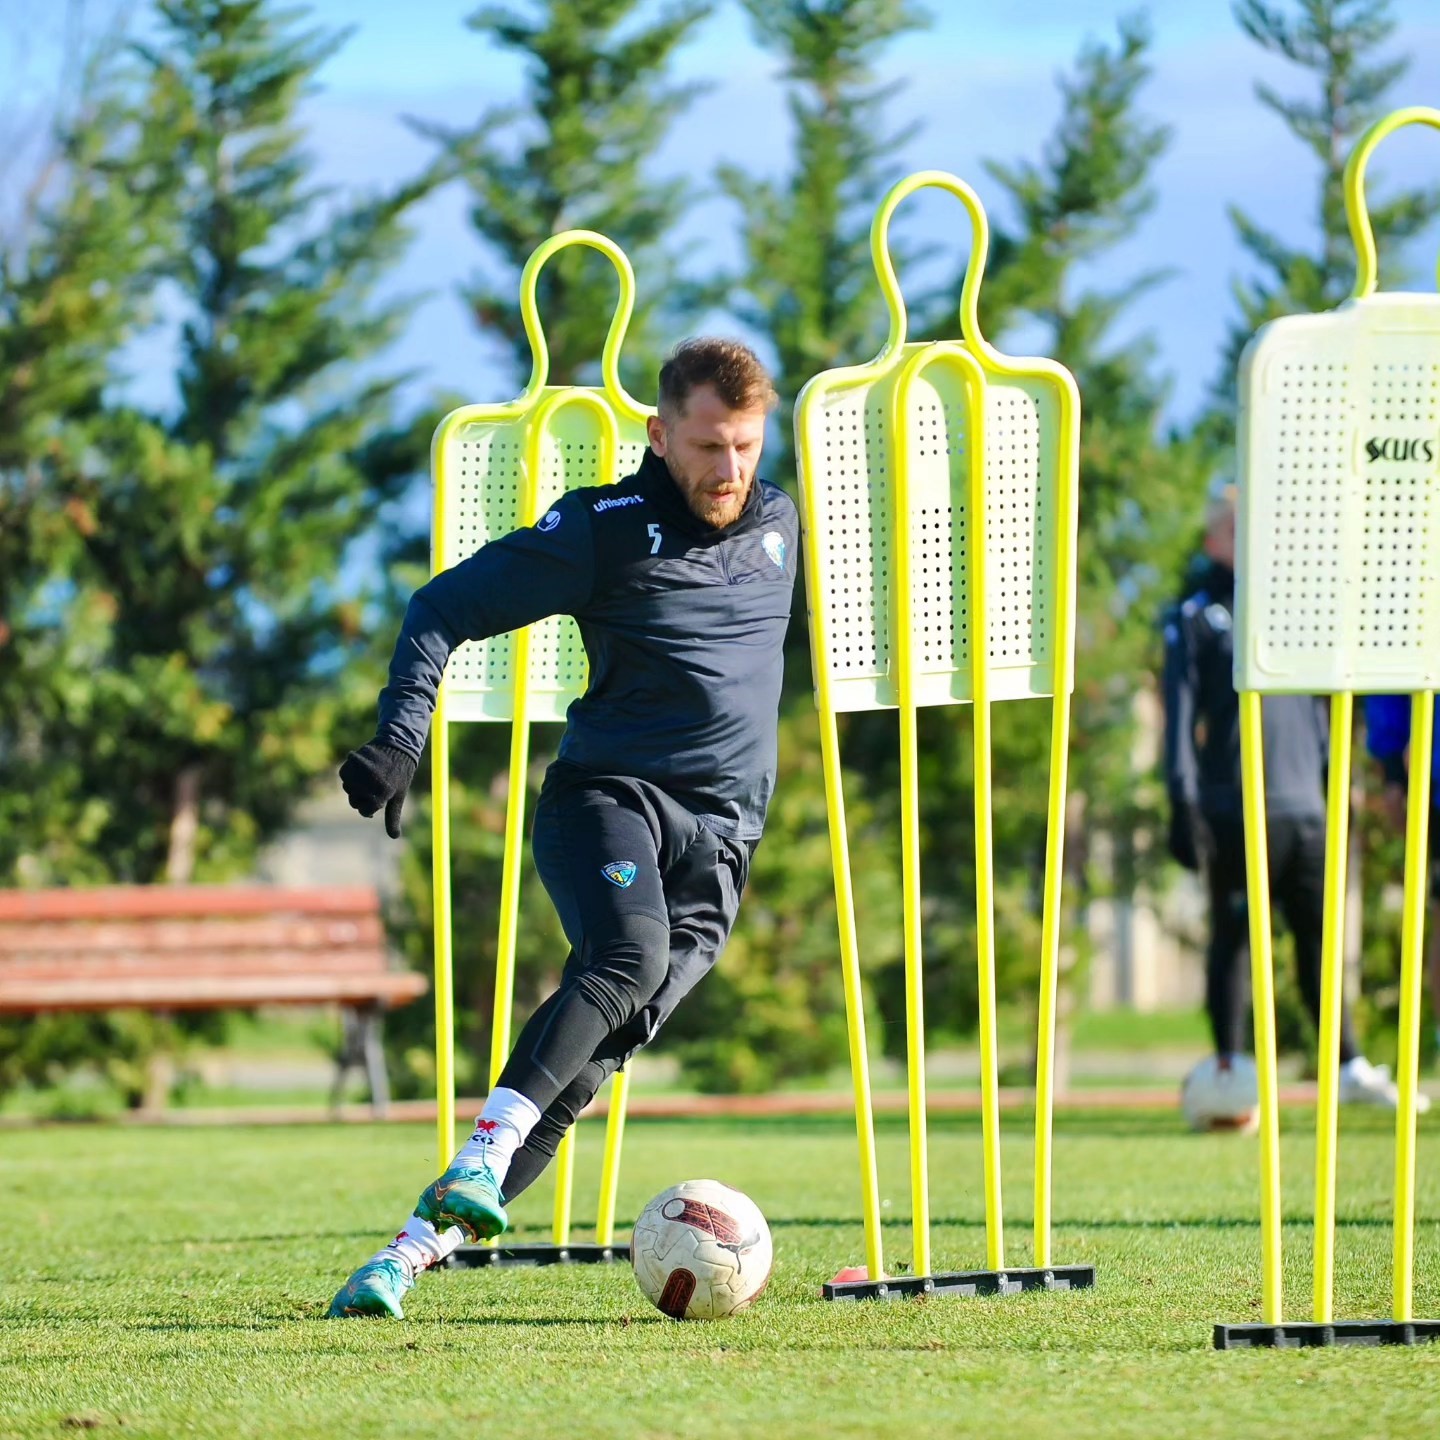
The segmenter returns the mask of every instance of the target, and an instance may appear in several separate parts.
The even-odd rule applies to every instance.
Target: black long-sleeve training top
[[[648,449],[637,473],[615,484],[567,492],[535,526],[498,538],[419,588],[410,601],[381,698],[377,739],[420,757],[446,661],[461,643],[505,633],[557,613],[575,617],[589,660],[589,686],[568,710],[559,758],[594,773],[630,776],[656,783],[716,833],[738,840],[758,840],[775,780],[783,649],[799,555],[798,514],[785,492],[757,478],[738,520],[719,530],[693,515],[661,459]]]
[[[1206,815],[1239,818],[1242,814],[1238,696],[1233,684],[1233,570],[1213,561],[1199,579],[1198,587],[1165,617],[1164,701],[1165,705],[1164,767],[1171,804],[1197,804]],[[1263,757],[1267,814],[1300,818],[1324,817],[1329,718],[1323,701],[1308,695],[1275,695],[1262,698]]]

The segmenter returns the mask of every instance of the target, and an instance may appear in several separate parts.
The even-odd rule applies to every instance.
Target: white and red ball
[[[1194,1066],[1184,1080],[1181,1095],[1181,1108],[1190,1129],[1200,1132],[1254,1134],[1259,1123],[1258,1076],[1254,1060],[1246,1055],[1236,1055],[1223,1061],[1212,1055]]]
[[[639,1288],[663,1313],[675,1319],[720,1319],[736,1314],[757,1300],[769,1280],[774,1256],[769,1228],[761,1211],[746,1195],[717,1181],[702,1179],[680,1183],[660,1193],[645,1206],[636,1223],[631,1244],[632,1265]]]

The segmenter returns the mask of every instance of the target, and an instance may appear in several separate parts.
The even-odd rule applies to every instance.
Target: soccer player
[[[1211,936],[1207,952],[1206,1002],[1216,1053],[1216,1085],[1233,1088],[1236,1115],[1253,1106],[1253,1068],[1234,1064],[1244,1049],[1249,924],[1240,765],[1238,697],[1233,684],[1235,501],[1233,485],[1217,493],[1208,510],[1204,549],[1208,564],[1164,624],[1165,773],[1171,808],[1170,849],[1176,861],[1200,874],[1208,893]],[[1318,1029],[1324,900],[1329,707],[1318,696],[1276,695],[1262,698],[1262,718],[1270,888],[1293,935],[1301,994]],[[1399,1096],[1386,1068],[1373,1065],[1359,1050],[1347,1008],[1343,1007],[1340,1038],[1340,1100],[1395,1108]]]
[[[1380,800],[1390,824],[1401,834],[1405,832],[1411,716],[1409,696],[1366,696],[1364,703],[1368,751],[1380,764],[1385,783]],[[1432,806],[1429,824],[1430,912],[1427,961],[1437,1052],[1440,1052],[1440,734],[1432,751]]]
[[[340,775],[351,804],[367,817],[384,810],[387,833],[398,838],[402,802],[415,773],[446,661],[456,647],[562,613],[576,618],[589,660],[588,689],[570,707],[558,757],[548,770],[534,814],[532,854],[571,947],[561,984],[526,1023],[471,1135],[442,1175],[424,1190],[401,1234],[358,1269],[331,1302],[330,1316],[402,1315],[401,1301],[419,1275],[464,1242],[493,1238],[508,1228],[506,1206],[537,1178],[604,1079],[651,1039],[678,1002],[714,964],[729,935],[775,781],[783,651],[798,557],[798,515],[785,493],[757,477],[767,417],[777,403],[772,383],[752,351],[732,341],[696,338],[679,345],[660,369],[658,415],[648,421],[649,448],[637,472],[613,485],[569,491],[536,525],[495,540],[417,590],[409,605],[380,700],[377,735],[345,760]]]

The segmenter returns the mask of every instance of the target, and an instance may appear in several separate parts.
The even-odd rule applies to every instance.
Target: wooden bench
[[[346,1027],[332,1098],[338,1101],[349,1068],[364,1063],[375,1113],[384,1113],[389,1097],[381,1043],[382,1011],[417,998],[429,987],[422,975],[390,969],[377,892],[369,887],[286,888],[201,886],[116,887],[0,892],[0,1015],[137,1008],[162,1012],[285,1004],[342,1006]]]

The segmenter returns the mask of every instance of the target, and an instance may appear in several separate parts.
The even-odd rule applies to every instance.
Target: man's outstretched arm
[[[554,614],[573,613],[585,606],[594,588],[595,572],[589,513],[582,504],[560,501],[540,524],[497,539],[420,587],[410,600],[390,664],[388,683],[379,696],[379,721],[374,739],[348,756],[339,773],[351,805],[366,817],[384,809],[387,834],[399,838],[401,808],[422,752],[446,663],[458,645],[512,631]]]

